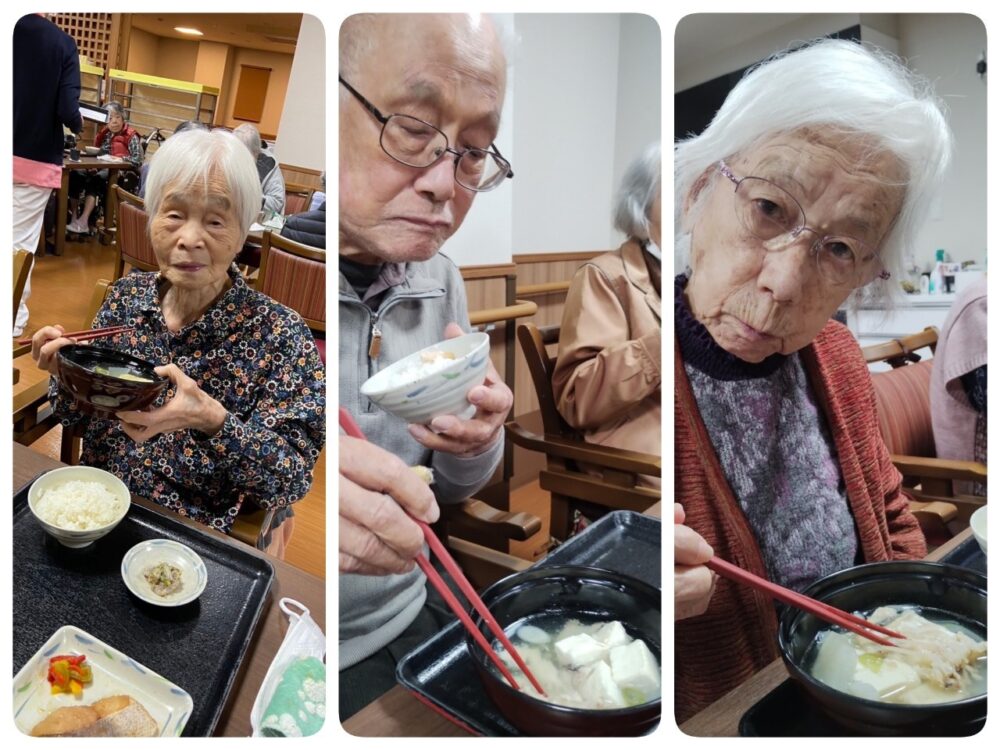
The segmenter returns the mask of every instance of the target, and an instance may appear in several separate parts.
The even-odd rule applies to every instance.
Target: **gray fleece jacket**
[[[439,504],[458,503],[470,497],[491,479],[504,451],[502,439],[484,453],[470,459],[428,450],[410,437],[406,422],[386,413],[360,394],[360,386],[368,377],[405,356],[442,340],[446,323],[455,321],[466,331],[470,330],[463,280],[454,262],[440,253],[428,261],[384,268],[380,281],[390,286],[376,311],[361,301],[342,273],[339,282],[339,404],[349,410],[367,439],[412,465],[432,466],[435,476],[434,491]],[[380,577],[342,574],[339,578],[339,669],[350,667],[387,645],[410,625],[425,602],[425,575],[417,568],[412,573]],[[372,338],[380,336],[380,351],[377,358],[369,358]]]

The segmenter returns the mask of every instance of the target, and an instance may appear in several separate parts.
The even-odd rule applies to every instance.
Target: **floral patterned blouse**
[[[229,411],[221,431],[210,437],[194,429],[163,433],[143,443],[135,443],[122,429],[118,420],[80,414],[72,397],[59,389],[57,378],[50,379],[50,398],[64,426],[88,419],[80,462],[105,469],[122,479],[134,493],[227,533],[243,502],[262,508],[282,508],[302,498],[311,487],[313,467],[325,441],[325,373],[311,333],[297,314],[248,286],[234,265],[228,271],[234,285],[197,321],[174,333],[167,328],[159,303],[159,273],[133,272],[114,284],[95,321],[95,327],[130,324],[134,332],[99,341],[98,345],[123,351],[161,366],[172,362]],[[161,406],[174,394],[169,386],[148,409]]]

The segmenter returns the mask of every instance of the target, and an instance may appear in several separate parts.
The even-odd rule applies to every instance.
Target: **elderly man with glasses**
[[[340,405],[351,413],[369,442],[341,436],[339,445],[340,713],[342,721],[395,684],[395,665],[399,658],[450,620],[436,604],[413,560],[424,544],[420,528],[407,514],[431,523],[439,517],[438,503],[461,502],[488,482],[503,452],[503,422],[514,400],[511,392],[491,367],[485,384],[469,390],[468,400],[478,408],[470,420],[438,416],[428,426],[410,425],[383,412],[359,392],[360,385],[371,375],[412,352],[470,330],[463,280],[455,263],[438,250],[459,227],[477,195],[501,186],[514,172],[493,143],[498,130],[506,80],[506,63],[494,25],[483,15],[352,15],[340,30],[340,237],[339,325]],[[436,482],[429,488],[408,466],[432,467]]]

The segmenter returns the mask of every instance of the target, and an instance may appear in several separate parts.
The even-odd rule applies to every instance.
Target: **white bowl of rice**
[[[471,418],[477,409],[467,399],[468,391],[484,382],[489,362],[489,334],[477,332],[445,340],[408,355],[378,372],[361,386],[361,393],[386,411],[414,424],[426,424],[438,416],[453,415],[463,419]]]
[[[29,508],[41,527],[64,546],[75,548],[85,547],[109,533],[127,515],[131,502],[130,493],[126,485],[113,474],[93,467],[72,466],[51,471],[36,479],[28,493]]]

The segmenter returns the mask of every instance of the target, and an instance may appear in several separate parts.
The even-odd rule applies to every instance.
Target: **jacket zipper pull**
[[[382,335],[380,330],[373,324],[371,334],[372,338],[368,352],[369,359],[377,359],[379,355],[381,347],[381,341]]]

